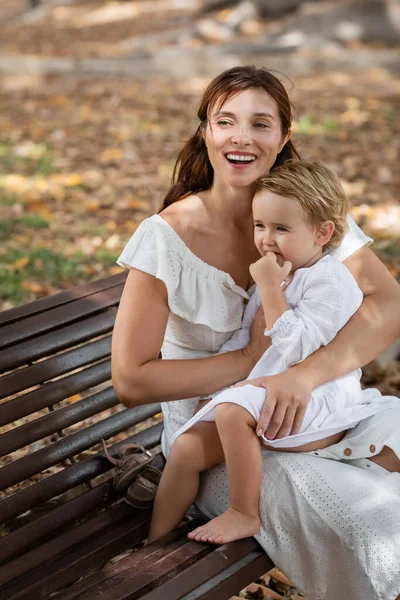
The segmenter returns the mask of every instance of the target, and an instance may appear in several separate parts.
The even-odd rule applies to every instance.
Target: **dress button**
[[[243,301],[244,305],[247,305],[249,301],[249,299],[245,298],[243,298]]]
[[[373,454],[376,450],[376,446],[372,444],[371,444],[369,450],[370,448],[370,450]]]
[[[346,448],[344,451],[345,456],[350,456],[352,454],[352,450],[350,448]]]

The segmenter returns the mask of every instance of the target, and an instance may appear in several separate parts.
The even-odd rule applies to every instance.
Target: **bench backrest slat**
[[[0,314],[0,326],[7,326],[18,321],[21,322],[35,315],[46,312],[51,309],[65,305],[74,302],[79,299],[88,298],[92,295],[124,283],[128,273],[125,271],[115,275],[86,284],[69,289],[28,303],[2,312]]]
[[[11,395],[30,388],[60,376],[68,372],[109,356],[111,348],[111,335],[104,338],[56,355],[46,360],[18,370],[3,377],[1,389],[0,398]]]
[[[46,383],[39,388],[1,404],[0,417],[0,427],[22,418],[35,412],[53,405],[61,401],[74,395],[110,380],[111,376],[111,361],[108,359],[99,363],[81,370],[56,381]]]
[[[107,439],[141,422],[146,418],[153,416],[158,412],[154,405],[146,405],[131,409],[126,409],[67,437],[11,463],[3,466],[0,472],[0,491],[27,479],[42,471],[60,463],[100,442],[102,438]]]
[[[3,522],[7,521],[31,509],[39,503],[43,503],[67,491],[100,475],[109,469],[108,461],[106,461],[102,451],[95,456],[80,462],[64,470],[38,482],[28,488],[24,489],[13,494],[0,501],[0,512]],[[116,451],[121,445],[128,443],[137,442],[147,447],[153,447],[158,444],[162,429],[162,423],[158,424],[140,432],[113,446],[111,449]],[[161,407],[158,405],[158,413]]]
[[[84,321],[70,325],[49,334],[45,334],[35,339],[12,346],[9,352],[3,352],[0,357],[0,372],[2,372],[28,364],[55,353],[77,345],[93,338],[109,333],[113,328],[116,312],[116,308],[111,308],[98,316],[92,317]]]
[[[119,401],[112,387],[109,387],[86,398],[81,401],[59,409],[51,413],[24,425],[20,426],[18,438],[15,436],[15,432],[12,430],[0,436],[0,457],[5,455],[39,440],[43,439],[72,425],[76,424],[109,408],[119,405]]]

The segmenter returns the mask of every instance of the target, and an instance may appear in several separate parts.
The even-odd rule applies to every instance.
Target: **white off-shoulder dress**
[[[359,308],[363,299],[363,295],[350,271],[335,257],[327,254],[311,267],[297,269],[285,293],[289,309],[280,316],[271,329],[266,329],[264,334],[271,337],[272,343],[249,374],[248,380],[263,376],[271,376],[285,371],[293,365],[303,361],[320,347],[328,344]],[[359,369],[317,387],[312,394],[306,410],[300,432],[280,439],[271,440],[261,435],[263,442],[273,448],[292,448],[316,441],[349,429],[368,417],[390,408],[400,408],[400,399],[393,396],[382,396],[378,389],[362,390],[360,382],[361,370]],[[265,389],[249,384],[239,388],[229,388],[210,395],[211,401],[190,419],[173,437],[172,442],[199,421],[214,421],[214,408],[219,404],[233,403],[245,408],[258,423],[267,393]],[[228,342],[222,345],[219,353],[224,353],[242,348],[248,343],[250,326],[261,302],[257,287],[245,310],[241,329],[236,331]]]
[[[400,409],[392,408],[372,416],[350,430],[339,443],[318,452],[319,457],[312,454],[263,451],[263,479],[260,503],[261,530],[256,538],[277,566],[312,600],[395,600],[400,593],[400,474],[387,472],[365,458],[378,454],[386,444],[400,456]],[[221,347],[241,325],[245,305],[251,295],[236,284],[230,275],[207,264],[191,252],[172,227],[157,214],[142,223],[127,244],[118,261],[120,265],[141,270],[162,280],[166,286],[170,311],[162,352],[164,359],[185,359],[205,357],[218,353]],[[205,473],[196,503],[203,513],[211,518],[226,510],[229,504],[229,489],[225,465],[222,464]],[[164,419],[163,450],[167,457],[175,433],[193,416],[199,398],[162,403]],[[349,230],[335,256],[342,261],[370,241],[349,217]]]

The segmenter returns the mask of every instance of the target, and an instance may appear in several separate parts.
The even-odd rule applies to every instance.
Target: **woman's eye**
[[[260,122],[259,122],[255,124],[255,127],[260,128],[267,128],[269,127],[268,124]]]
[[[217,121],[217,124],[220,125],[228,125],[231,123],[228,121],[224,120],[221,120]]]

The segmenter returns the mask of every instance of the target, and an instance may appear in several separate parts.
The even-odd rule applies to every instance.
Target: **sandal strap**
[[[106,457],[110,463],[117,467],[121,467],[127,460],[129,458],[136,453],[139,455],[141,454],[145,454],[150,458],[153,456],[151,452],[138,443],[133,443],[125,445],[120,447],[119,452],[119,458],[115,458],[111,456],[106,446],[104,439],[101,440],[104,452]],[[130,451],[135,450],[135,453]]]

